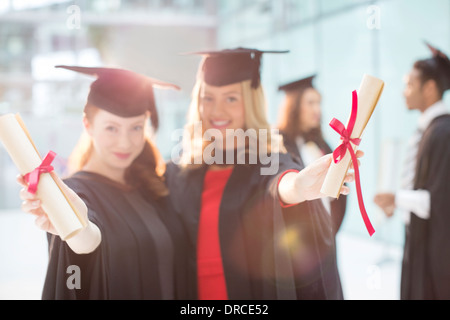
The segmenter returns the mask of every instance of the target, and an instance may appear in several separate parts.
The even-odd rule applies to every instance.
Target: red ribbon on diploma
[[[24,176],[24,180],[29,184],[28,188],[28,192],[35,194],[37,190],[38,182],[39,184],[40,175],[44,173],[49,173],[53,171],[54,169],[52,165],[51,167],[51,164],[56,156],[56,152],[50,151],[39,166],[31,172],[25,175]]]
[[[357,91],[352,91],[352,109],[347,129],[338,119],[333,118],[329,124],[336,132],[340,134],[342,142],[333,152],[333,159],[335,163],[339,163],[345,155],[347,150],[350,152],[352,162],[355,174],[355,180],[357,192],[358,202],[362,217],[370,236],[372,236],[375,231],[370,221],[364,206],[361,188],[359,171],[357,159],[351,144],[352,143],[358,147],[362,139],[356,138],[350,138],[355,124],[357,114],[358,104]]]

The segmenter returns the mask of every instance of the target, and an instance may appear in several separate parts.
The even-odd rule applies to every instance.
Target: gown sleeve
[[[49,259],[46,277],[42,294],[42,299],[47,300],[99,299],[105,298],[105,290],[102,272],[103,268],[102,253],[102,245],[100,244],[98,248],[91,253],[87,254],[77,254],[71,250],[65,241],[62,241],[60,237],[52,234],[47,234],[48,239]],[[89,209],[88,214],[89,220],[96,224],[102,232],[102,225],[98,219],[94,208],[90,204],[88,195],[84,191],[84,187],[71,179],[66,179],[65,183],[76,192],[85,203]],[[91,285],[95,282],[95,286]]]
[[[282,299],[295,297],[297,299],[328,299],[335,300],[342,299],[342,290],[337,266],[335,245],[333,228],[331,218],[327,212],[321,200],[306,201],[297,205],[283,206],[278,194],[278,183],[281,176],[287,171],[303,169],[286,154],[280,154],[279,174],[274,177],[268,177],[268,191],[273,213],[275,272],[279,274],[276,279],[286,279],[286,273],[293,279],[290,286],[283,280]]]
[[[425,233],[420,241],[427,246],[428,255],[424,257],[428,272],[431,276],[433,290],[435,296],[441,299],[450,299],[450,285],[441,285],[450,283],[450,255],[446,254],[442,254],[442,248],[450,248],[450,211],[449,213],[450,202],[450,115],[436,120],[431,131],[422,139],[426,139],[419,149],[419,154],[422,154],[417,177],[416,189],[424,189],[429,191],[430,195],[430,217],[428,221],[428,237]]]

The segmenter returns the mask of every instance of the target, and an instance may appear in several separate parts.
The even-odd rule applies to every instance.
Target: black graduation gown
[[[267,299],[275,300],[302,299],[342,299],[342,290],[337,269],[334,237],[329,216],[326,212],[320,200],[307,202],[287,208],[281,208],[277,192],[278,178],[287,169],[302,169],[299,165],[293,162],[289,154],[280,154],[279,169],[277,175],[260,175],[261,165],[236,165],[226,185],[220,205],[219,220],[219,238],[228,297],[232,300]],[[193,168],[182,168],[172,163],[168,163],[166,172],[173,203],[185,224],[188,233],[191,256],[188,263],[191,294],[197,297],[197,274],[196,247],[204,177],[208,166]]]
[[[79,172],[64,181],[85,201],[88,208],[89,219],[100,228],[102,236],[101,245],[91,254],[75,254],[66,243],[57,236],[49,234],[49,263],[42,296],[43,299],[149,299],[153,300],[166,299],[186,299],[185,236],[184,229],[171,208],[167,198],[156,201],[146,197],[136,190],[127,190],[122,186],[103,176],[88,172]],[[75,279],[70,277],[75,275],[73,271],[68,273],[68,266],[79,266],[81,289],[74,289]],[[72,284],[70,289],[67,285],[68,279]]]
[[[338,199],[334,199],[334,200],[330,202],[331,215],[333,224],[333,229],[336,234],[338,232],[343,221],[346,209],[347,197],[346,195],[340,195]],[[288,153],[290,153],[294,161],[298,162],[304,168],[304,163],[302,159],[296,142],[288,138],[285,134],[281,133],[283,137],[283,142],[286,149]],[[333,152],[329,146],[326,142],[322,140],[323,141],[314,141],[323,152],[327,154]]]
[[[414,189],[424,189],[430,191],[430,218],[425,220],[411,214],[410,224],[406,227],[404,255],[402,265],[401,288],[401,299],[450,299],[450,159],[450,114],[435,118],[424,133],[419,145]]]

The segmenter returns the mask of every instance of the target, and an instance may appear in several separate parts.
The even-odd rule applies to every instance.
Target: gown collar
[[[435,103],[428,108],[422,113],[421,114],[418,120],[418,129],[423,132],[430,124],[434,119],[442,115],[447,114],[449,113],[446,107],[446,106],[442,100],[439,100],[439,101]]]

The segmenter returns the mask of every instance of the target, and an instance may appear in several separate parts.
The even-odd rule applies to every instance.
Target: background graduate
[[[199,68],[197,82],[193,90],[188,122],[185,129],[185,147],[179,161],[168,164],[166,172],[173,202],[188,231],[192,255],[188,263],[193,294],[200,299],[342,299],[342,291],[337,270],[331,221],[320,200],[320,188],[331,161],[330,155],[323,157],[304,169],[285,152],[278,153],[276,146],[277,137],[272,135],[266,117],[266,104],[260,80],[260,64],[263,51],[243,48],[197,53],[204,56]],[[259,155],[262,149],[268,150],[277,162],[277,171],[268,175],[261,174],[261,169],[271,165],[260,162],[226,162],[231,149],[231,160],[238,160],[241,150],[248,157],[255,152]],[[239,131],[257,131],[258,149],[250,150],[251,138],[244,143],[228,144],[230,134]],[[226,137],[221,142],[210,138],[211,131],[215,137]],[[212,144],[216,147],[213,153],[209,152]],[[348,193],[348,188],[344,186],[341,192]],[[196,132],[200,124],[201,132]],[[270,138],[265,141],[262,136]]]
[[[313,86],[313,81],[316,75],[312,75],[280,86],[278,89],[285,92],[285,98],[281,106],[278,127],[283,138],[283,142],[286,149],[294,158],[293,159],[306,166],[324,155],[333,152],[323,137],[321,126],[321,96],[317,89]],[[328,197],[322,198],[325,207],[331,215],[335,233],[338,231],[344,218],[346,207],[346,196],[342,195],[337,199],[333,199]]]
[[[153,94],[153,86],[176,87],[126,70],[119,69],[74,67],[62,66],[67,69],[98,77],[92,84],[84,111],[83,122],[86,129],[70,160],[76,171],[72,176],[60,183],[72,200],[89,221],[88,227],[65,242],[56,234],[38,199],[24,188],[21,192],[23,210],[37,215],[36,223],[43,229],[49,232],[49,263],[42,296],[43,299],[185,299],[185,241],[183,229],[173,212],[167,199],[168,190],[163,180],[164,162],[148,134],[149,116],[154,130],[158,129],[158,117]],[[79,266],[80,272],[81,288],[74,289],[67,286],[68,277],[67,268],[72,265]],[[26,185],[20,176],[19,182]]]
[[[450,299],[450,231],[450,115],[442,100],[445,91],[450,89],[450,62],[447,56],[436,48],[429,46],[433,57],[417,61],[408,75],[406,87],[404,93],[408,110],[419,110],[421,114],[418,123],[418,130],[412,138],[408,148],[409,155],[403,180],[403,189],[393,193],[381,193],[376,195],[374,200],[384,211],[390,217],[396,208],[401,209],[405,212],[406,234],[401,281],[401,299]]]

